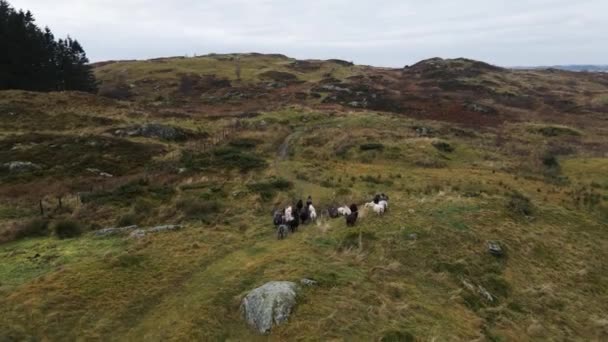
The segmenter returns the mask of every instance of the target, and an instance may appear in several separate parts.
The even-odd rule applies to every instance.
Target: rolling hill
[[[282,55],[232,54],[139,61],[112,61],[94,64],[100,93],[1,91],[0,101],[0,340],[378,340],[389,341],[412,340],[604,340],[608,338],[608,129],[608,74],[547,70],[511,70],[468,59],[429,59],[398,70],[358,65],[339,60],[297,60]],[[269,336],[258,335],[243,321],[238,305],[247,292],[270,281],[297,281],[305,277],[318,284],[303,289],[288,322],[273,329]],[[332,206],[368,202],[380,191],[390,195],[390,208],[383,217],[363,210],[355,228],[325,215],[279,242],[272,221],[272,211],[311,195],[320,214]],[[98,236],[101,229],[126,226],[151,227],[172,224],[183,228],[139,235]],[[505,252],[499,258],[488,251],[488,242],[496,242]]]

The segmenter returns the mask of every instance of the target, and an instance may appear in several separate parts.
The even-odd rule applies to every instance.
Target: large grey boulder
[[[243,299],[241,303],[241,311],[245,319],[251,328],[262,334],[266,334],[270,332],[273,327],[285,323],[288,319],[296,303],[296,299],[299,288],[297,284],[293,282],[281,281],[274,281],[266,284],[249,292]]]

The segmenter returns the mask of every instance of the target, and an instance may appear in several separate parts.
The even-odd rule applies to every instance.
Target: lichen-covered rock
[[[245,320],[246,320],[250,327],[262,334],[266,334],[270,332],[273,327],[285,323],[288,319],[296,303],[297,294],[299,287],[295,282],[275,281],[266,284],[249,292],[243,299],[241,303],[241,311]]]

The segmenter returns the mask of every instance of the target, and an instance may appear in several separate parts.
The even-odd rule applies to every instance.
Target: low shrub
[[[369,248],[377,239],[376,235],[372,232],[352,232],[347,235],[344,238],[340,243],[338,250],[343,251],[360,248]]]
[[[50,232],[49,229],[49,220],[37,218],[29,221],[23,224],[16,226],[14,233],[14,239],[20,239],[29,237],[33,237],[48,236]]]
[[[507,205],[508,210],[513,213],[518,215],[529,216],[533,214],[533,206],[529,198],[518,192],[513,192],[509,197]]]
[[[123,227],[130,226],[138,224],[139,218],[135,213],[130,212],[119,217],[119,218],[115,224],[119,227]]]
[[[550,168],[559,168],[559,162],[555,156],[556,155],[550,154],[545,154],[542,158],[542,162],[545,167]]]
[[[132,98],[133,94],[130,87],[126,83],[122,82],[115,83],[103,83],[98,92],[98,95],[109,98],[119,100],[128,100]]]
[[[554,137],[566,135],[571,136],[578,136],[582,134],[578,131],[569,127],[561,126],[544,126],[546,127],[541,127],[537,129],[536,128],[536,132],[546,137]]]
[[[82,235],[82,229],[79,223],[69,220],[63,220],[55,223],[53,227],[53,230],[56,236],[60,239],[64,239],[73,238]]]
[[[181,162],[186,168],[193,169],[204,169],[215,168],[236,169],[245,172],[257,169],[262,169],[268,166],[267,162],[263,159],[252,153],[241,151],[240,149],[233,147],[220,147],[209,153],[202,153],[198,154],[186,152],[182,155]]]
[[[364,151],[377,150],[382,150],[384,149],[384,145],[380,143],[368,143],[360,145],[360,150]]]
[[[175,189],[169,186],[151,186],[148,181],[144,179],[140,179],[111,190],[103,191],[98,191],[87,194],[81,196],[83,203],[87,203],[91,202],[102,205],[102,204],[129,205],[139,198],[146,197],[150,197],[157,200],[164,201],[171,199],[175,193]]]
[[[396,331],[392,330],[394,331],[388,331],[383,334],[383,336],[380,341],[383,342],[413,342],[415,341],[415,337],[410,333],[406,331]]]
[[[438,142],[433,142],[433,147],[442,152],[450,153],[455,151],[455,148],[448,143],[446,142],[440,141],[436,141]]]
[[[221,207],[217,201],[211,200],[203,200],[191,198],[186,199],[182,199],[177,202],[176,207],[179,210],[184,213],[186,219],[199,220],[206,222],[210,222],[211,218],[220,211]]]
[[[269,200],[274,196],[277,191],[285,191],[291,189],[293,185],[291,182],[282,178],[274,178],[256,183],[249,184],[248,187],[251,191],[258,193],[264,200]]]
[[[230,141],[229,144],[230,146],[235,148],[246,149],[252,149],[256,147],[260,142],[259,140],[248,138],[241,138]]]

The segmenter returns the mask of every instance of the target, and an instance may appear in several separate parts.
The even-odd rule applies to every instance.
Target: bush
[[[546,126],[537,129],[537,132],[546,137],[555,137],[564,135],[577,136],[581,135],[580,132],[579,132],[574,129],[568,127],[560,126]]]
[[[559,162],[555,156],[556,155],[549,154],[547,154],[542,157],[542,162],[545,167],[556,169],[554,168],[559,168]]]
[[[182,156],[181,161],[188,169],[207,169],[211,167],[214,167],[230,169],[238,169],[242,172],[265,168],[268,166],[267,162],[263,159],[254,154],[245,152],[233,147],[221,147],[216,149],[211,153],[207,153],[195,154],[186,152]]]
[[[150,197],[156,200],[167,201],[171,199],[175,193],[175,189],[169,186],[151,186],[148,181],[144,179],[139,179],[126,184],[114,189],[103,191],[98,191],[83,195],[81,200],[85,203],[92,202],[101,205],[105,204],[124,205],[129,205],[138,199],[144,197]]]
[[[414,336],[410,333],[405,331],[389,331],[384,333],[382,339],[381,337],[381,342],[414,342],[415,340]]]
[[[291,189],[293,185],[291,182],[282,178],[274,178],[272,179],[256,183],[249,184],[248,187],[253,192],[259,193],[263,200],[270,200],[274,195],[278,191],[283,191]]]
[[[259,140],[247,138],[239,138],[241,139],[236,139],[229,142],[229,144],[231,147],[243,149],[252,149],[256,147],[260,142]]]
[[[63,239],[73,238],[82,235],[82,230],[80,224],[74,221],[68,220],[63,220],[58,222],[54,224],[53,230],[55,234],[58,238]]]
[[[101,87],[98,92],[98,95],[109,98],[119,100],[128,100],[133,97],[133,95],[130,88],[128,84],[121,82],[113,84],[107,83],[103,83]]]
[[[368,143],[360,145],[360,149],[361,151],[378,150],[382,150],[384,149],[384,145],[380,143]]]
[[[122,227],[130,226],[135,225],[137,224],[139,220],[137,215],[133,213],[128,213],[126,214],[121,216],[117,221],[117,226]]]
[[[437,150],[448,153],[454,152],[454,147],[449,144],[449,143],[441,141],[437,141],[432,144]]]
[[[45,236],[49,235],[49,221],[44,219],[34,219],[30,221],[17,228],[15,238],[19,239],[28,237],[32,237]]]
[[[204,222],[210,222],[211,217],[219,212],[221,208],[219,203],[215,201],[211,200],[187,199],[183,199],[178,201],[176,205],[177,209],[181,211],[185,214],[185,218],[190,219],[200,220]]]
[[[510,196],[510,198],[507,204],[507,207],[512,213],[520,215],[529,216],[533,214],[533,206],[529,198],[526,197],[522,194],[518,192],[513,192]]]

